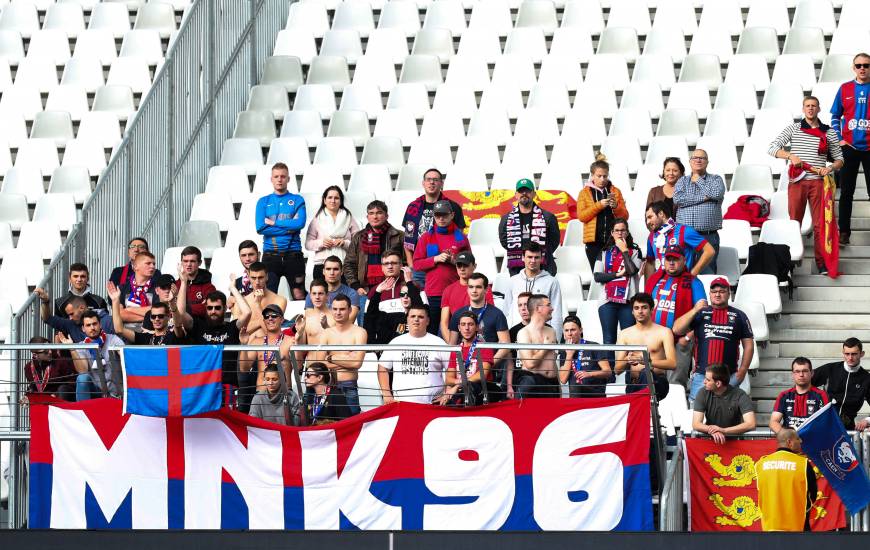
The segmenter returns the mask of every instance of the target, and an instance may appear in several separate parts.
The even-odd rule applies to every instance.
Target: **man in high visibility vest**
[[[763,531],[809,531],[809,512],[817,493],[817,485],[813,468],[807,457],[801,454],[801,439],[793,428],[783,428],[777,434],[778,450],[759,459],[755,466],[757,476],[758,504],[762,514],[761,522]]]

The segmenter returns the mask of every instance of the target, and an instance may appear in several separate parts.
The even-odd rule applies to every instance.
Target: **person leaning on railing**
[[[31,355],[31,360],[24,367],[25,380],[29,383],[27,390],[28,394],[35,393],[54,396],[67,401],[75,401],[75,384],[76,372],[70,359],[60,356],[59,350],[33,349]],[[45,337],[35,336],[30,339],[30,344],[44,344],[50,342]]]
[[[304,403],[306,410],[306,417],[310,425],[323,425],[350,417],[350,412],[347,401],[343,392],[333,384],[333,378],[327,366],[321,362],[312,362],[305,369],[305,382],[307,387],[304,399]]]
[[[290,425],[297,426],[301,424],[299,414],[301,403],[299,397],[294,391],[287,392],[282,390],[278,368],[276,364],[271,364],[264,368],[262,389],[253,397],[249,414],[253,417],[288,426],[284,403],[285,395],[288,400]]]
[[[756,429],[756,420],[751,400],[745,392],[737,387],[728,385],[730,376],[727,368],[720,364],[708,365],[705,372],[704,387],[698,393],[693,406],[693,417],[692,426],[693,430],[710,435],[717,444],[724,444],[727,436],[740,434]]]

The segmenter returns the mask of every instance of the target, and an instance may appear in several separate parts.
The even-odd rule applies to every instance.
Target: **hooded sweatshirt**
[[[553,307],[552,318],[548,323],[555,329],[557,338],[562,338],[562,329],[563,311],[560,285],[555,277],[543,269],[536,277],[529,278],[526,274],[526,270],[524,269],[510,278],[510,284],[505,293],[505,302],[507,310],[508,324],[512,326],[522,321],[516,303],[516,297],[520,294],[527,291],[533,294],[542,294],[548,296]]]
[[[266,391],[260,391],[253,397],[250,408],[250,416],[279,424],[286,425],[284,410],[283,399],[284,393],[278,392],[271,396]],[[297,426],[300,424],[299,415],[300,400],[298,395],[294,392],[288,392],[289,401],[290,417],[293,426]]]

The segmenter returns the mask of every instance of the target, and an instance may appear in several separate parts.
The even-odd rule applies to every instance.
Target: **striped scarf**
[[[381,263],[381,256],[384,250],[386,232],[385,227],[377,228],[367,224],[360,242],[362,252],[367,255],[366,282],[367,286],[371,287],[376,286],[384,280],[383,269]]]

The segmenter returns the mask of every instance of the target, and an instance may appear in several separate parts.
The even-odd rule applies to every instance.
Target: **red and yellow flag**
[[[839,262],[839,232],[834,208],[836,188],[835,181],[833,175],[829,174],[824,177],[822,200],[820,206],[822,211],[815,213],[822,222],[821,226],[823,235],[822,240],[824,244],[821,255],[828,270],[828,276],[831,278],[837,278],[839,274],[838,270]]]
[[[476,219],[488,217],[501,217],[512,209],[515,203],[515,192],[510,190],[500,190],[473,192],[467,192],[451,190],[443,192],[446,197],[458,203],[462,208],[466,223],[466,227],[470,227],[470,222]],[[561,236],[563,239],[568,222],[576,217],[576,200],[565,191],[553,190],[538,190],[535,201],[542,209],[554,214],[559,224]]]
[[[687,438],[686,443],[686,458],[689,471],[690,527],[691,531],[761,531],[761,512],[757,503],[758,498],[756,485],[755,464],[758,459],[776,450],[776,440],[730,440],[724,445],[718,445],[709,439]],[[810,524],[812,531],[829,531],[846,526],[845,506],[816,469],[818,489],[817,498],[811,511]]]

